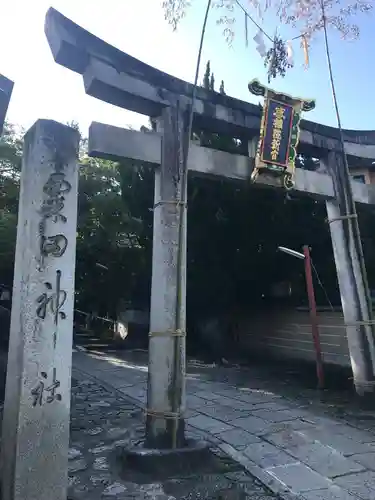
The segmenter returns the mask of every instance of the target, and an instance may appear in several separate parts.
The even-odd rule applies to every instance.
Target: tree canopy
[[[338,0],[334,2],[330,0],[271,0],[264,2],[257,0],[218,0],[211,3],[218,13],[218,24],[223,25],[227,29],[233,31],[237,12],[242,15],[247,12],[261,23],[266,14],[270,11],[276,15],[280,23],[289,25],[296,29],[297,33],[304,34],[310,39],[316,33],[323,29],[323,15],[325,15],[328,25],[338,30],[344,38],[357,38],[361,30],[355,21],[356,15],[373,11],[373,1],[355,0]],[[164,0],[162,4],[166,20],[176,29],[192,4],[192,0]],[[202,7],[206,5],[208,1],[200,1]]]
[[[207,0],[198,2],[209,13],[209,7],[215,8],[217,24],[221,26],[226,39],[230,45],[234,38],[236,29],[244,29],[244,34],[247,46],[249,41],[249,23],[257,32],[252,38],[256,44],[255,48],[262,57],[268,73],[268,83],[279,75],[284,77],[288,68],[293,67],[293,47],[300,46],[304,52],[305,66],[309,67],[309,51],[316,34],[322,31],[326,32],[329,27],[340,33],[342,39],[355,39],[359,37],[361,31],[355,17],[361,14],[366,14],[372,11],[374,1],[356,0],[268,0],[264,2],[257,0]],[[191,0],[164,0],[162,5],[164,10],[165,18],[175,31],[193,3]],[[271,12],[273,23],[276,15],[276,24],[274,33],[268,33],[263,29],[265,17]],[[295,35],[288,40],[283,37],[282,25],[287,25],[295,30]],[[245,23],[241,23],[241,28],[235,25],[239,17],[244,16]],[[326,39],[326,49],[328,53],[328,43]],[[204,37],[205,27],[201,35]]]

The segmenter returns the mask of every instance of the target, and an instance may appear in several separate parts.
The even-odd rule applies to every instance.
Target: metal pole
[[[310,315],[311,326],[316,358],[316,366],[318,382],[318,389],[324,389],[324,373],[323,364],[320,341],[319,330],[315,297],[313,281],[310,251],[309,247],[306,244],[303,248],[305,268],[305,273]]]
[[[177,271],[176,296],[176,331],[184,332],[186,328],[186,313],[185,309],[186,303],[186,226],[187,219],[186,215],[187,186],[188,180],[188,157],[192,133],[194,110],[203,45],[208,18],[209,11],[211,7],[212,0],[208,0],[203,23],[197,60],[195,77],[194,82],[188,119],[187,129],[185,132],[185,141],[182,142],[183,158],[181,177],[181,191],[179,205],[178,234]],[[172,412],[176,414],[185,398],[184,394],[181,400],[181,386],[185,386],[185,366],[186,362],[185,357],[185,338],[181,344],[181,338],[176,337],[174,353],[174,364],[172,374],[172,384],[173,389],[172,404]],[[172,447],[176,449],[178,440],[179,424],[177,419],[172,419]]]

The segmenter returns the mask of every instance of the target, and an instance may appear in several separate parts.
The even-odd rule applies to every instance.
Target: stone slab
[[[262,421],[263,420],[256,417],[251,416],[247,419],[256,419],[251,421],[251,429],[246,429],[254,434],[267,440],[267,436],[270,434],[280,432],[284,430],[299,430],[304,428],[307,424],[298,420],[293,420],[284,422],[280,422],[276,423],[267,421]],[[239,427],[238,422],[241,420],[245,420],[245,418],[241,419],[236,419],[236,426]],[[233,424],[234,420],[229,423]],[[258,421],[261,420],[263,423]]]
[[[271,475],[288,488],[294,493],[297,494],[313,490],[322,490],[327,489],[331,486],[331,482],[326,478],[314,471],[304,464],[300,463],[295,463],[282,466],[274,467],[266,470],[267,473]]]
[[[146,400],[146,390],[142,387],[134,386],[130,386],[132,387],[124,387],[118,388],[119,391],[128,396],[141,402],[145,402]]]
[[[214,434],[218,434],[232,429],[232,427],[220,421],[213,418],[202,415],[197,415],[197,416],[187,419],[187,423],[192,426],[197,428]]]
[[[348,438],[352,439],[359,443],[367,444],[371,445],[371,443],[375,443],[375,435],[364,430],[350,425],[340,425],[336,427],[336,433],[344,435]]]
[[[248,458],[258,465],[266,469],[272,467],[294,463],[296,463],[296,459],[278,448],[266,442],[262,441],[261,442],[253,443],[246,447],[243,452]]]
[[[304,500],[358,500],[359,497],[351,495],[348,492],[337,486],[333,486],[329,488],[324,490],[317,490],[303,493],[302,498]]]
[[[245,411],[222,406],[217,404],[210,406],[203,406],[197,409],[203,414],[225,422],[228,422],[234,419],[243,417],[250,416],[250,412]]]
[[[259,432],[265,431],[269,426],[269,423],[262,419],[254,416],[248,416],[250,417],[239,418],[229,422],[232,426],[243,429],[251,433],[256,434]]]
[[[275,423],[268,423],[269,425],[262,430],[258,432],[258,435],[265,437],[271,434],[277,433],[285,431],[292,431],[292,430],[304,432],[304,430],[312,427],[312,424],[299,419],[291,420],[291,421]]]
[[[223,396],[239,400],[254,405],[261,405],[267,403],[281,404],[284,407],[280,409],[287,409],[287,407],[278,395],[255,390],[246,390],[246,391],[239,389],[236,387],[231,387],[229,388],[221,389],[217,390],[217,393]]]
[[[302,446],[310,443],[313,444],[314,440],[305,435],[303,431],[302,432],[296,431],[290,429],[286,429],[271,434],[267,434],[265,437],[266,440],[282,448],[292,448]]]
[[[219,448],[240,464],[262,484],[266,486],[271,491],[279,498],[283,500],[300,500],[300,497],[296,498],[296,496],[292,493],[288,487],[273,476],[267,472],[267,470],[261,467],[256,464],[242,453],[226,443],[223,443],[219,445]]]
[[[368,469],[374,471],[375,471],[375,452],[370,452],[372,453],[367,453],[355,454],[351,456],[351,460],[355,462],[357,462],[364,466]]]
[[[214,401],[208,400],[198,397],[195,395],[188,395],[186,399],[186,405],[188,408],[195,409],[199,409],[205,407],[212,406],[215,404]]]
[[[199,398],[215,401],[220,400],[222,396],[213,392],[209,391],[199,391],[193,395]]]
[[[272,411],[288,410],[289,408],[285,405],[280,404],[279,402],[275,402],[274,400],[269,400],[265,399],[263,402],[259,401],[253,402],[250,400],[240,398],[239,400],[246,403],[250,405],[251,411],[264,410],[274,410]]]
[[[234,398],[231,398],[219,395],[213,394],[211,398],[205,398],[206,400],[214,402],[217,405],[224,407],[228,407],[232,409],[242,410],[247,411],[251,410],[251,404],[247,403]],[[196,395],[199,397],[203,398],[205,393],[199,392]]]
[[[335,449],[346,456],[357,454],[375,452],[375,448],[369,444],[357,441],[353,432],[353,437],[350,437],[341,433],[333,432],[337,429],[332,430],[321,427],[313,427],[304,431],[304,434],[314,440],[318,441]],[[348,431],[350,431],[349,426],[346,426]]]
[[[136,382],[131,381],[127,381],[125,377],[111,374],[106,375],[100,378],[112,386],[117,389],[121,389],[127,387],[131,387],[137,384],[136,383]]]
[[[309,416],[304,417],[305,420],[315,425],[316,426],[321,426],[327,428],[331,428],[333,433],[334,432],[339,432],[339,428],[346,427],[341,422],[329,416],[314,413],[313,411],[309,412]]]
[[[266,409],[262,409],[251,412],[253,415],[262,419],[273,423],[284,422],[298,419],[300,415],[299,415],[297,409],[296,411],[292,410],[275,410],[277,411]]]
[[[252,411],[260,411],[258,412],[267,411],[284,411],[291,410],[291,408],[284,404],[282,400],[280,401],[276,400],[268,401],[270,400],[266,400],[263,402],[255,401],[257,402],[247,401],[252,404]]]
[[[375,472],[369,471],[356,474],[352,474],[335,479],[335,483],[342,488],[352,494],[355,495],[364,500],[369,500],[375,498]]]
[[[364,468],[361,464],[354,462],[331,448],[319,443],[313,443],[300,446],[290,447],[286,448],[286,451],[316,471],[325,476],[331,478],[362,471]]]
[[[246,446],[252,443],[257,443],[261,442],[260,438],[244,430],[235,428],[230,430],[219,433],[217,437],[230,444],[236,448],[240,446]]]

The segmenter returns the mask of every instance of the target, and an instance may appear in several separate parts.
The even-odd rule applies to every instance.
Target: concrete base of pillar
[[[139,473],[150,474],[158,476],[168,474],[168,476],[182,474],[193,473],[196,468],[212,459],[212,455],[209,449],[208,443],[204,441],[186,440],[186,447],[171,449],[154,449],[146,448],[143,444],[130,448],[121,450],[119,458],[122,464],[126,466],[127,470],[131,469]]]
[[[371,395],[371,399],[373,400],[373,394],[375,391],[375,382],[374,380],[368,381],[358,380],[354,379],[354,384],[357,394],[361,396]]]

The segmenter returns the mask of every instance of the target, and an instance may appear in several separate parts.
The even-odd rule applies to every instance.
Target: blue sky
[[[144,117],[114,107],[85,95],[81,77],[54,63],[43,31],[44,17],[49,6],[53,6],[82,26],[124,51],[160,69],[188,81],[193,81],[201,28],[206,0],[193,0],[191,9],[177,32],[173,32],[164,20],[160,0],[14,0],[0,5],[0,72],[15,81],[15,88],[8,115],[10,121],[28,128],[39,118],[49,118],[63,122],[77,120],[85,134],[91,121],[99,121],[120,126],[139,126],[147,121]],[[359,18],[362,38],[354,42],[342,41],[336,32],[330,32],[330,38],[335,76],[343,126],[354,129],[375,129],[375,101],[373,94],[375,75],[373,52],[375,44],[375,14]],[[222,27],[216,24],[218,13],[214,8],[210,13],[208,28],[204,44],[201,74],[209,58],[219,87],[220,79],[224,80],[227,94],[249,101],[258,102],[248,91],[247,83],[256,77],[266,84],[266,72],[252,40],[258,30],[249,24],[249,47],[245,48],[243,16],[239,13],[236,25],[236,37],[232,47],[228,46],[222,35]],[[311,50],[309,70],[304,70],[302,54],[296,45],[296,66],[283,78],[278,78],[272,82],[272,88],[297,96],[317,99],[317,109],[305,115],[308,119],[331,125],[336,125],[322,35],[318,35]],[[280,25],[279,33],[286,39],[299,34]],[[272,34],[275,29],[275,20],[267,20],[264,28]],[[244,6],[249,0],[241,0]]]

